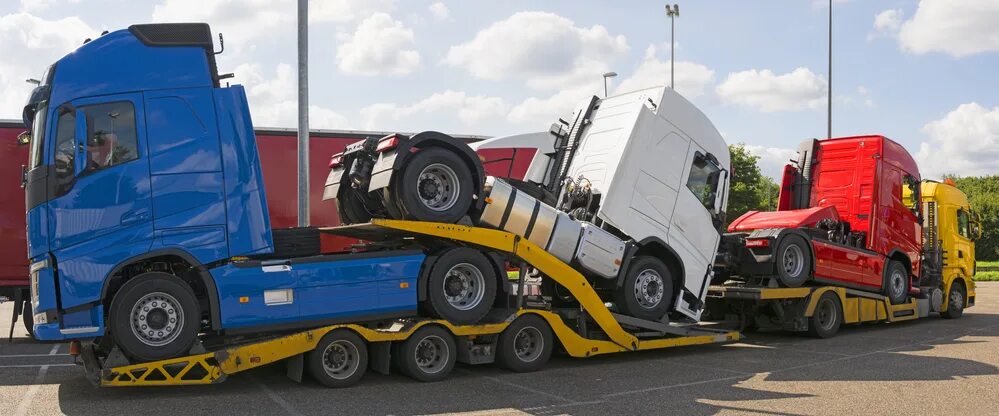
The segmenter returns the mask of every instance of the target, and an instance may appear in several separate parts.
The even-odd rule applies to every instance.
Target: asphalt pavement
[[[31,342],[18,322],[12,344],[0,340],[0,413],[16,415],[97,415],[101,414],[184,415],[198,414],[215,415],[435,414],[440,413],[522,415],[674,414],[695,415],[724,414],[785,414],[794,415],[867,413],[872,414],[993,414],[999,405],[999,299],[999,283],[979,283],[978,304],[957,321],[934,317],[907,323],[848,326],[836,338],[820,340],[784,333],[749,333],[743,342],[725,345],[698,346],[579,359],[556,355],[543,372],[516,374],[490,366],[457,366],[450,379],[436,383],[420,383],[398,375],[368,374],[358,387],[331,391],[308,379],[300,385],[284,376],[284,365],[279,363],[230,377],[225,383],[209,386],[158,388],[98,389],[89,384],[63,345]],[[0,304],[0,334],[7,336],[11,303]]]

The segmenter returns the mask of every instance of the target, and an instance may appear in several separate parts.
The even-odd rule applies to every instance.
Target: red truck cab
[[[783,286],[798,286],[812,281],[883,293],[897,303],[905,301],[920,270],[921,226],[918,198],[904,197],[903,189],[908,189],[918,196],[920,177],[915,161],[901,145],[885,137],[875,135],[804,141],[799,148],[797,160],[784,168],[777,212],[749,212],[731,222],[719,264],[724,278],[735,276],[745,279],[775,277]]]

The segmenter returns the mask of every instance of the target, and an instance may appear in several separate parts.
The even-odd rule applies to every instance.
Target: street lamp
[[[668,3],[665,8],[667,16],[670,18],[671,26],[671,49],[670,47],[671,57],[670,61],[671,65],[670,72],[671,72],[670,89],[674,88],[674,66],[675,58],[674,60],[675,41],[674,43],[675,35],[675,30],[674,19],[679,16],[679,11],[678,4],[673,4],[672,8]]]
[[[608,95],[608,86],[607,82],[609,78],[612,78],[617,76],[618,74],[615,72],[608,72],[603,74],[604,85],[605,93],[605,97],[609,96]]]

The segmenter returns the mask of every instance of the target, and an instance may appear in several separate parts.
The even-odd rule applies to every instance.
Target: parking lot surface
[[[0,341],[0,405],[8,415],[83,415],[106,414],[178,415],[201,414],[221,415],[270,414],[307,415],[334,414],[435,414],[442,413],[518,415],[661,414],[844,414],[861,411],[871,414],[995,413],[999,403],[999,283],[978,283],[978,304],[957,321],[933,317],[908,323],[846,327],[836,338],[820,340],[784,333],[749,333],[740,344],[700,346],[578,359],[555,355],[545,371],[520,375],[489,366],[457,366],[449,380],[425,385],[398,375],[368,374],[359,386],[340,390],[326,389],[307,379],[302,385],[285,377],[282,363],[235,375],[220,385],[162,388],[96,389],[84,378],[81,367],[75,366],[64,345],[31,342],[18,322],[13,342]],[[0,305],[0,332],[5,338],[10,326],[11,302]]]

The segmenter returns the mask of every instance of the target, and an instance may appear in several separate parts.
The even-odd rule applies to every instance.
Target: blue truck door
[[[56,184],[49,201],[49,223],[50,247],[58,262],[61,278],[61,308],[68,308],[98,300],[105,276],[119,262],[148,250],[152,231],[149,167],[145,157],[145,129],[141,94],[123,94],[74,100],[66,109],[75,113],[75,133],[72,138],[58,137],[55,144]]]

